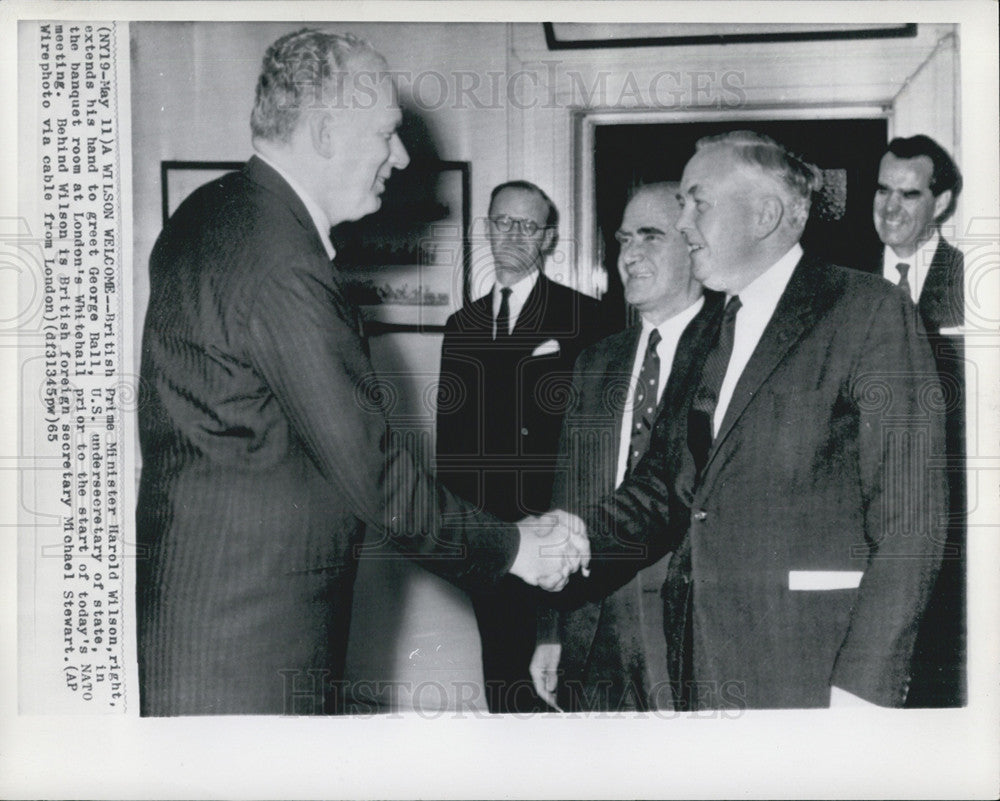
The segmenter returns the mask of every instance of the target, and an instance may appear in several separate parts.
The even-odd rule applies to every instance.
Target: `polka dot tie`
[[[656,349],[661,340],[661,334],[656,328],[650,332],[648,344],[633,396],[632,415],[632,426],[629,455],[627,466],[628,472],[632,472],[648,448],[652,429],[655,419],[658,400],[658,386],[660,375],[660,360]]]

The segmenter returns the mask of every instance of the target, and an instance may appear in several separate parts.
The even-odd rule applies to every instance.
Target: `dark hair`
[[[963,181],[960,171],[951,156],[934,139],[921,134],[906,138],[895,138],[889,144],[886,151],[901,159],[909,159],[925,156],[932,161],[932,172],[929,188],[935,197],[946,191],[951,191],[950,202],[944,211],[935,218],[935,223],[941,224],[952,215],[956,207],[958,197],[962,189]]]
[[[491,193],[489,207],[491,210],[497,194],[506,189],[513,189],[531,191],[538,195],[546,204],[548,208],[547,218],[545,224],[547,228],[554,228],[558,225],[559,215],[558,210],[553,202],[545,192],[535,184],[525,180],[514,180],[500,184],[493,189]]]
[[[255,103],[251,116],[251,130],[254,137],[262,140],[287,142],[297,124],[303,108],[314,107],[320,102],[333,104],[343,102],[343,98],[330,97],[331,93],[343,88],[343,77],[351,60],[361,55],[370,55],[382,59],[368,42],[351,34],[338,34],[305,28],[279,38],[268,49],[263,59],[262,67],[256,88]],[[338,74],[342,80],[333,80]]]

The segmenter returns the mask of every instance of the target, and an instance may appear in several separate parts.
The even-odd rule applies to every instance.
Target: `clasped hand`
[[[510,572],[528,583],[556,593],[565,586],[571,574],[579,569],[588,574],[590,559],[590,547],[585,525],[579,517],[563,510],[556,510],[539,516],[526,518],[517,523],[520,533],[520,546]]]

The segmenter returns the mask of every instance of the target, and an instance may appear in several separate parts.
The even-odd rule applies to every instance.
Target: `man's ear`
[[[540,249],[543,256],[548,256],[554,250],[558,240],[558,230],[554,227],[545,227],[544,232],[541,249]]]
[[[952,190],[945,190],[939,195],[935,197],[933,218],[935,222],[941,217],[950,204],[952,197]]]
[[[784,217],[784,205],[780,197],[776,195],[765,195],[760,200],[757,211],[756,220],[756,234],[758,239],[764,239],[776,230]]]
[[[334,141],[333,130],[334,122],[332,114],[316,111],[312,111],[307,118],[307,124],[311,143],[316,153],[324,158],[330,158],[334,151]]]

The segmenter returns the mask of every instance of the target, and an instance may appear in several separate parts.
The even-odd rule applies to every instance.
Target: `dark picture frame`
[[[899,38],[915,37],[917,33],[917,23],[904,23],[875,26],[859,26],[848,29],[834,27],[811,29],[805,27],[789,30],[792,26],[785,23],[774,23],[772,31],[740,31],[750,26],[737,24],[728,25],[718,24],[712,27],[731,30],[724,33],[615,38],[569,38],[559,35],[554,22],[543,22],[543,26],[547,48],[552,51],[700,45],[721,45],[745,43],[761,43]],[[677,23],[674,27],[683,28],[685,23]]]

